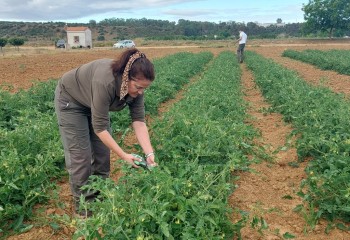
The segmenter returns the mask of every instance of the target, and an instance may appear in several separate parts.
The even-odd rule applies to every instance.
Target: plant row
[[[282,56],[287,57],[309,63],[323,70],[330,70],[335,71],[342,74],[350,75],[350,50],[329,50],[325,51],[308,49],[303,51],[287,50],[283,52]]]
[[[153,120],[152,133],[152,141],[156,149],[156,155],[159,166],[150,171],[130,169],[124,169],[125,175],[121,177],[117,183],[110,180],[94,179],[90,187],[100,192],[103,200],[91,204],[90,208],[95,209],[95,213],[92,217],[77,224],[74,239],[81,237],[85,239],[228,239],[240,236],[240,229],[244,226],[244,221],[235,222],[230,216],[232,210],[228,205],[227,199],[234,189],[232,170],[237,169],[246,169],[248,165],[247,155],[259,150],[253,145],[253,139],[258,133],[250,126],[245,125],[244,121],[247,117],[240,87],[240,70],[234,56],[231,52],[223,52],[213,61],[200,79],[191,84],[180,101],[176,103],[161,118]]]
[[[15,231],[23,231],[31,227],[24,224],[23,221],[32,215],[33,205],[45,202],[50,198],[50,191],[56,187],[55,180],[65,174],[64,167],[64,156],[60,139],[53,101],[55,88],[57,81],[54,80],[38,84],[27,91],[23,90],[13,94],[4,91],[0,91],[0,165],[1,169],[0,174],[0,233],[11,229]],[[160,73],[155,80],[154,87],[162,89],[162,85],[167,85],[167,92],[163,92],[162,96],[153,101],[154,107],[148,111],[154,113],[155,108],[163,101],[174,96],[175,92],[193,75],[202,70],[205,64],[209,62],[213,57],[212,53],[205,52],[200,54],[180,53],[154,61],[156,71]],[[125,132],[131,122],[122,120],[129,118],[126,110],[119,115],[122,119],[116,119],[116,114],[111,116],[112,121],[119,123],[114,125],[116,132]],[[166,76],[171,76],[178,81],[169,84]],[[181,68],[170,69],[167,65],[182,66]],[[159,95],[155,89],[149,92],[155,91],[154,96]]]
[[[301,190],[299,194],[309,203],[310,209],[313,209],[316,219],[323,217],[331,221],[339,219],[349,222],[350,202],[350,130],[349,126],[350,118],[350,105],[348,100],[342,95],[337,94],[326,88],[310,86],[294,72],[286,69],[271,60],[268,60],[252,52],[247,52],[247,64],[250,70],[252,70],[256,81],[265,97],[272,105],[272,110],[283,114],[285,121],[291,123],[295,129],[293,133],[299,136],[296,144],[299,160],[312,159],[306,169],[307,177],[301,184]]]

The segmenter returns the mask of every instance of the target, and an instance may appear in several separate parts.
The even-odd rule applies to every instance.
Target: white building
[[[91,30],[87,27],[66,27],[67,37],[67,42],[68,48],[77,47],[84,47],[91,48],[92,46],[92,37]]]
[[[283,23],[263,23],[255,22],[258,26],[265,27],[265,28],[270,26],[283,27],[287,24]]]

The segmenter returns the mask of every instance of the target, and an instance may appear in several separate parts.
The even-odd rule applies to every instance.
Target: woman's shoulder
[[[113,61],[113,59],[109,59],[106,58],[102,59],[98,59],[91,62],[90,61],[91,66],[97,70],[99,69],[100,70],[105,71],[106,69],[110,69],[111,67],[111,65]]]
[[[99,64],[109,63],[107,64],[109,64],[113,62],[113,59],[105,58],[101,58],[103,59],[99,59],[92,61]]]

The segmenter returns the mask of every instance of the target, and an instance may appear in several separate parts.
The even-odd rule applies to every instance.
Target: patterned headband
[[[128,92],[129,72],[134,61],[140,58],[145,57],[145,55],[139,51],[137,51],[137,52],[130,56],[129,60],[125,67],[122,77],[122,81],[120,93],[120,99],[123,99],[128,93]]]

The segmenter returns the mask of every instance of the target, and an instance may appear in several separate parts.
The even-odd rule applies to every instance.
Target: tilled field
[[[327,224],[322,222],[317,225],[314,231],[304,234],[304,228],[306,224],[305,218],[293,211],[294,207],[302,201],[294,194],[300,183],[305,176],[304,169],[307,163],[303,163],[299,168],[292,168],[286,164],[291,161],[297,161],[296,148],[291,147],[287,152],[280,151],[277,155],[274,163],[264,163],[253,166],[255,173],[240,173],[239,187],[230,199],[232,207],[251,212],[267,221],[269,228],[261,234],[248,226],[242,230],[242,239],[283,239],[277,231],[293,233],[299,239],[350,239],[350,234],[339,230],[334,230],[328,235],[324,233]],[[54,50],[47,53],[26,53],[0,57],[0,83],[12,91],[30,87],[33,81],[45,81],[52,78],[57,79],[66,71],[92,60],[100,58],[116,58],[121,50],[86,50],[68,51]],[[288,68],[297,71],[299,75],[312,84],[317,85],[321,84],[339,93],[350,94],[350,77],[330,71],[322,71],[308,64],[281,57],[282,52],[286,49],[300,50],[305,49],[350,49],[349,44],[307,44],[289,43],[276,45],[269,43],[247,45],[247,50],[252,50],[283,65]],[[246,97],[246,101],[250,102],[249,114],[255,117],[251,122],[262,134],[261,142],[267,146],[269,151],[273,152],[281,146],[286,145],[286,136],[292,131],[292,127],[284,123],[280,114],[263,114],[260,110],[269,106],[265,101],[255,84],[253,76],[242,63],[242,82]],[[39,226],[26,233],[8,238],[11,239],[70,239],[72,233],[70,228],[65,227],[61,231],[53,233],[49,226]],[[140,48],[151,60],[181,51],[197,52],[204,51],[211,51],[216,54],[229,48],[170,47],[168,48]],[[60,184],[62,201],[66,202],[70,200],[68,185],[65,179]],[[47,207],[46,215],[54,213],[59,214],[65,213],[51,207]],[[289,194],[294,191],[293,200],[283,199],[284,196]],[[182,98],[180,93],[178,99]]]
[[[116,58],[123,50],[104,49],[84,50],[65,50],[59,49],[47,51],[44,54],[29,48],[21,50],[19,53],[6,54],[0,58],[0,67],[1,71],[0,78],[0,85],[12,86],[10,89],[14,90],[22,88],[27,88],[31,86],[34,81],[45,81],[49,79],[59,79],[63,73],[80,65],[96,59],[105,58]],[[167,48],[138,48],[143,51],[149,59],[161,58],[161,57],[181,51],[195,52],[206,51],[211,51],[216,54],[224,49],[214,48],[184,47],[171,47]]]

